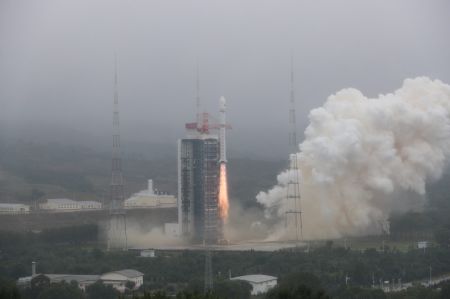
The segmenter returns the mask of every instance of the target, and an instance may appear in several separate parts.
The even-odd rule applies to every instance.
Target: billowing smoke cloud
[[[149,230],[144,230],[137,224],[130,222],[127,225],[127,230],[128,246],[132,248],[148,248],[162,246],[168,246],[181,245],[184,243],[180,238],[166,234],[162,227],[155,227]]]
[[[312,110],[309,115],[310,123],[305,132],[305,140],[300,145],[300,152],[296,154],[301,175],[301,203],[303,212],[304,236],[308,238],[327,238],[375,233],[379,232],[381,223],[395,210],[405,211],[411,209],[418,197],[424,199],[426,181],[440,178],[450,155],[450,86],[438,80],[431,80],[425,77],[405,80],[402,87],[391,94],[381,95],[377,98],[367,98],[360,91],[353,89],[344,89],[329,97],[322,107]],[[278,217],[281,221],[287,208],[286,201],[286,185],[293,172],[287,171],[278,175],[278,185],[267,192],[260,192],[256,199],[266,207],[266,216]],[[273,235],[277,237],[281,236],[283,231],[280,227]],[[409,196],[412,192],[420,196]]]

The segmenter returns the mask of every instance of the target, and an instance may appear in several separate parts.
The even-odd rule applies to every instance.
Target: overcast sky
[[[303,131],[308,122],[307,115],[312,108],[322,105],[328,95],[344,87],[356,87],[369,96],[390,92],[399,87],[404,78],[425,75],[450,83],[450,0],[372,0],[317,1],[253,0],[192,1],[84,0],[0,0],[0,123],[3,131],[12,132],[16,128],[30,128],[33,132],[52,127],[75,130],[79,133],[109,140],[112,107],[114,51],[118,54],[121,121],[124,139],[158,143],[174,143],[182,136],[184,123],[193,120],[195,115],[195,73],[197,60],[200,68],[202,104],[212,113],[217,113],[218,99],[222,95],[228,99],[228,118],[233,127],[229,134],[230,150],[239,153],[256,153],[282,159],[287,145],[290,52],[295,56],[295,83],[299,133]]]

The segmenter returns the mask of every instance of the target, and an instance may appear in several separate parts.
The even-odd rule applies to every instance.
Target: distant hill
[[[44,143],[17,141],[0,143],[0,202],[28,202],[36,198],[61,197],[102,200],[108,198],[111,162],[110,153],[93,150],[85,147],[70,146],[57,143]],[[176,147],[167,146],[165,150],[166,155],[156,159],[147,159],[144,155],[125,153],[123,157],[123,169],[127,196],[146,188],[148,179],[153,179],[158,190],[176,194],[177,190],[177,174]],[[230,159],[229,167],[229,182],[230,196],[240,201],[246,206],[256,206],[255,196],[260,190],[270,188],[275,182],[276,176],[286,163],[282,161],[267,161],[242,158]]]

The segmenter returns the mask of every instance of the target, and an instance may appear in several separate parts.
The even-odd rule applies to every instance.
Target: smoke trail
[[[301,190],[303,214],[304,232],[306,238],[324,238],[375,233],[379,232],[380,227],[379,223],[386,219],[393,210],[407,211],[411,208],[412,202],[409,196],[401,196],[413,192],[423,196],[427,180],[440,178],[450,155],[450,86],[438,80],[433,81],[425,77],[405,80],[402,87],[392,94],[381,95],[377,98],[366,98],[360,91],[353,89],[344,89],[329,97],[322,107],[312,110],[309,115],[310,124],[306,129],[304,142],[300,144],[300,151],[297,155],[301,176]],[[256,199],[266,207],[266,216],[282,218],[286,209],[286,185],[292,173],[285,171],[278,176],[278,185],[267,192],[260,192]],[[279,228],[273,232],[274,236],[280,236],[283,231]]]
[[[228,218],[229,206],[228,193],[227,178],[227,174],[226,163],[221,163],[220,166],[219,190],[219,215],[223,222],[226,222]]]
[[[168,246],[181,245],[185,242],[181,238],[165,233],[163,227],[159,227],[143,228],[136,222],[130,219],[127,224],[127,230],[128,244],[130,248],[147,248],[155,246]]]

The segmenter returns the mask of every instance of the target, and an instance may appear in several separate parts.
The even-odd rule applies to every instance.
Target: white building
[[[421,241],[417,242],[417,248],[420,249],[425,249],[429,247],[429,242],[427,241]]]
[[[39,208],[42,210],[76,210],[80,209],[78,203],[70,199],[64,198],[58,198],[56,199],[47,199],[46,202],[42,203],[39,204]]]
[[[86,287],[99,281],[105,284],[111,285],[114,288],[120,292],[125,292],[128,282],[133,282],[134,286],[133,289],[138,289],[143,283],[143,278],[144,274],[136,270],[128,269],[111,272],[100,275],[85,275],[63,274],[42,274],[36,272],[36,264],[34,261],[32,264],[31,276],[24,277],[20,277],[17,282],[17,286],[25,288],[31,286],[33,280],[46,281],[49,283],[59,283],[64,281],[68,283],[73,281],[77,282],[79,288],[85,291]]]
[[[97,275],[83,275],[63,274],[40,274],[49,278],[50,279],[50,283],[60,283],[64,281],[68,283],[75,281],[77,282],[78,286],[81,290],[85,291],[88,286],[93,284],[99,280],[101,276]]]
[[[17,282],[17,286],[25,288],[31,286],[33,279],[34,281],[38,280],[42,282],[48,282],[49,284],[54,283],[58,283],[65,282],[70,283],[73,281],[77,282],[79,288],[85,291],[87,286],[91,285],[100,280],[100,275],[85,275],[63,274],[44,274],[36,273],[36,263],[32,261],[32,267],[31,276],[24,277],[20,277]]]
[[[38,204],[41,210],[53,211],[58,212],[65,212],[85,210],[94,210],[102,208],[102,203],[95,201],[77,201],[65,198],[59,198],[55,199],[47,199],[46,202]]]
[[[256,275],[247,275],[236,277],[231,278],[231,280],[240,280],[245,281],[251,284],[252,288],[251,295],[256,295],[265,293],[269,290],[277,285],[277,277],[259,274],[254,274]]]
[[[78,201],[79,206],[80,204],[80,209],[82,210],[101,209],[102,207],[102,203],[95,201]]]
[[[126,270],[115,271],[104,274],[100,276],[100,280],[102,280],[104,284],[110,285],[120,292],[124,292],[126,288],[128,282],[134,282],[134,289],[138,289],[143,283],[143,278],[144,274],[136,270],[128,269],[124,269]]]
[[[151,258],[152,258],[156,257],[155,250],[151,249],[145,249],[141,251],[140,252],[140,257]]]
[[[27,214],[30,212],[30,205],[11,203],[0,203],[0,214],[7,215]]]
[[[124,204],[125,208],[129,209],[134,208],[169,208],[177,206],[177,202],[176,198],[172,195],[164,194],[160,194],[154,191],[153,186],[153,181],[149,179],[148,184],[148,189],[139,192],[133,195],[129,198],[125,200]]]

